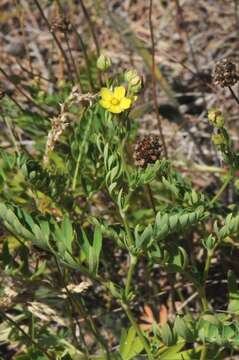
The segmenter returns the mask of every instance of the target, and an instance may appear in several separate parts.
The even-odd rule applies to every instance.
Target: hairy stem
[[[88,122],[87,126],[85,130],[84,136],[82,142],[79,147],[79,152],[77,160],[74,174],[72,184],[72,190],[73,192],[76,188],[77,181],[79,170],[83,155],[86,143],[87,142],[90,131],[93,118],[93,114],[91,114],[88,120]]]
[[[127,276],[125,289],[126,297],[129,294],[131,286],[132,279],[135,267],[136,267],[137,261],[137,257],[133,255],[130,254],[130,264]]]
[[[126,214],[121,214],[121,215],[124,225],[127,236],[129,246],[132,247],[133,247],[134,243],[134,240],[132,235],[131,232],[128,221],[125,215]]]
[[[207,354],[208,348],[206,344],[204,344],[202,348],[202,350],[200,356],[200,360],[207,360]]]
[[[210,206],[212,206],[220,197],[232,179],[233,178],[233,174],[230,172],[225,179],[221,187],[210,202]]]

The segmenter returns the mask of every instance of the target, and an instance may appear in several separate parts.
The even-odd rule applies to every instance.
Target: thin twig
[[[46,109],[37,103],[32,99],[30,95],[27,94],[17,85],[15,83],[7,73],[1,68],[0,67],[0,71],[9,82],[14,86],[16,90],[20,93],[30,102],[36,107],[40,110],[44,112],[48,115],[52,116],[53,114],[54,113]]]
[[[183,31],[185,35],[185,39],[187,43],[192,60],[193,66],[194,66],[197,78],[200,79],[200,71],[197,60],[195,54],[192,44],[191,38],[189,36],[186,25],[183,30]],[[185,22],[184,19],[184,15],[183,10],[179,2],[179,0],[175,0],[177,11],[177,13],[179,17],[178,25],[178,29],[181,33],[181,24]],[[203,90],[201,93],[205,109],[207,109],[207,106],[205,93]]]
[[[72,298],[72,296],[67,286],[64,275],[63,275],[58,261],[56,257],[54,257],[54,258],[58,271],[62,284],[66,292],[68,301],[73,311],[75,310],[75,306],[74,301]],[[79,322],[77,318],[75,320],[79,330],[80,339],[84,345],[86,353],[86,356],[89,357],[89,353],[87,347],[81,328],[80,321]],[[78,343],[76,336],[76,335],[72,329],[72,333],[75,340]],[[73,319],[70,320],[73,321]]]
[[[153,0],[150,0],[149,7],[149,23],[151,40],[152,56],[152,91],[154,107],[157,119],[158,127],[161,139],[165,157],[168,158],[168,156],[167,149],[163,132],[162,127],[161,117],[159,112],[157,96],[157,89],[156,74],[155,69],[156,71],[155,56],[155,47],[154,32],[152,20],[152,16]]]
[[[56,43],[65,61],[68,71],[69,76],[72,83],[73,84],[74,84],[74,80],[71,72],[71,68],[67,55],[60,42],[52,28],[46,16],[45,15],[43,10],[38,0],[34,0],[35,3],[40,13],[48,28],[48,29]]]
[[[14,104],[18,107],[20,111],[25,112],[24,108],[21,106],[21,105],[11,94],[7,93],[6,96],[9,97],[9,100],[10,98],[13,103],[14,101]]]
[[[229,89],[231,94],[239,106],[239,100],[232,88],[230,86],[228,87]]]
[[[68,50],[69,54],[73,67],[77,80],[79,87],[81,92],[83,92],[82,87],[81,80],[80,82],[80,77],[78,73],[77,67],[75,62],[74,57],[73,57],[71,48],[68,35],[66,31],[64,31],[64,35]]]
[[[150,184],[147,184],[147,187],[150,200],[151,205],[155,216],[157,215],[157,211],[156,209],[155,202],[152,191]]]
[[[82,10],[87,22],[88,22],[89,28],[95,45],[96,51],[98,58],[100,55],[100,48],[98,38],[97,38],[93,22],[92,22],[89,14],[84,4],[84,2],[83,0],[79,0]],[[100,85],[102,85],[102,80],[100,71],[98,69],[98,76]]]
[[[47,78],[39,73],[32,72],[34,71],[29,69],[28,69],[22,65],[22,63],[17,61],[17,65],[25,72],[29,75],[34,78],[34,77],[38,77],[38,78],[51,83],[55,84],[55,82],[51,79]]]
[[[92,79],[91,71],[90,66],[90,60],[87,53],[86,47],[83,40],[81,35],[78,31],[75,25],[68,19],[71,29],[72,29],[77,37],[78,41],[79,41],[80,49],[83,53],[84,59],[85,60],[86,70],[89,82],[90,87],[90,91],[92,91],[94,88],[94,83]],[[58,7],[63,17],[64,13],[64,10],[61,4],[60,0],[56,0]],[[80,76],[78,71],[77,70],[78,80],[80,83]],[[75,66],[74,63],[73,66]]]
[[[28,339],[31,344],[35,346],[36,350],[37,349],[45,355],[48,359],[53,360],[56,358],[52,356],[52,355],[48,353],[46,349],[42,348],[32,337],[21,328],[17,322],[16,322],[9,316],[4,311],[0,310],[0,315],[13,325],[13,326],[21,332],[24,337]]]
[[[82,85],[81,83],[79,74],[77,68],[76,63],[73,56],[69,39],[68,34],[68,30],[64,30],[63,32],[67,47],[71,61],[76,77],[77,80],[80,88],[81,92],[83,92],[82,89]],[[59,11],[60,14],[63,19],[65,18],[64,9],[62,6],[61,2],[60,0],[56,0],[56,1]],[[69,22],[68,18],[67,20],[70,25],[71,25]]]
[[[84,15],[88,23],[95,45],[97,54],[98,57],[100,54],[100,48],[99,44],[94,27],[94,26],[93,22],[92,22],[87,10],[84,4],[83,0],[81,0],[79,1]]]
[[[77,30],[77,28],[72,24],[71,23],[72,28],[76,35],[79,42],[79,46],[81,51],[82,51],[84,57],[86,69],[87,74],[89,82],[90,91],[93,91],[94,87],[95,89],[94,83],[92,78],[90,60],[87,51],[87,50],[81,35]]]

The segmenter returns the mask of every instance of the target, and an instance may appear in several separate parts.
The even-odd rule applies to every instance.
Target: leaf
[[[127,331],[124,329],[122,332],[119,351],[121,356],[123,360],[128,360],[133,359],[143,350],[143,346],[139,338],[136,333],[135,329],[132,327]]]
[[[174,345],[176,340],[172,330],[168,323],[165,323],[161,328],[161,336],[163,343],[167,346],[169,346]]]
[[[177,316],[175,320],[174,327],[174,329],[177,335],[180,336],[188,342],[193,342],[194,340],[193,332],[189,327],[186,321],[181,317]]]
[[[72,244],[74,237],[72,225],[68,217],[65,216],[61,226],[63,237],[62,235],[62,240],[64,243],[66,250],[70,253],[72,253]]]
[[[150,241],[153,233],[153,229],[151,225],[149,224],[144,230],[142,234],[140,236],[137,232],[136,241],[136,245],[138,249],[140,249],[150,244]],[[135,233],[137,230],[136,228],[136,230]],[[147,241],[147,245],[146,243]]]
[[[97,258],[94,248],[91,246],[90,245],[89,251],[89,255],[88,259],[89,269],[90,272],[95,274],[96,273],[97,265]]]
[[[180,356],[179,351],[184,347],[185,343],[184,341],[180,341],[178,344],[171,346],[164,351],[162,353],[160,350],[160,355],[159,359],[162,360],[180,360],[184,359]]]
[[[233,214],[231,213],[226,217],[225,224],[221,229],[217,232],[219,239],[223,239],[228,236],[231,236],[239,231],[239,215],[233,217]]]
[[[229,298],[228,311],[235,313],[238,313],[239,311],[239,292],[238,290],[236,277],[234,273],[234,272],[229,270],[228,275],[228,282]]]
[[[95,229],[94,234],[93,245],[95,252],[98,258],[98,260],[101,252],[102,246],[102,233],[100,225],[98,226],[96,226]]]
[[[81,229],[81,243],[83,251],[87,259],[89,259],[90,245],[89,241],[85,232],[84,229]]]

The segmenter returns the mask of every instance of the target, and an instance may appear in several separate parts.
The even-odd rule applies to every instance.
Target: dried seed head
[[[70,23],[66,17],[56,17],[51,23],[51,31],[59,31],[63,33],[68,32],[70,29]]]
[[[48,134],[46,145],[44,158],[43,160],[44,166],[48,166],[49,158],[50,153],[54,150],[55,145],[61,135],[69,124],[69,108],[74,104],[80,104],[84,106],[88,106],[92,104],[92,103],[97,97],[97,95],[88,93],[86,94],[81,94],[80,90],[79,90],[78,86],[74,86],[70,94],[64,103],[60,104],[60,113],[51,120],[52,125],[51,129]]]
[[[213,77],[214,83],[219,85],[222,87],[227,87],[235,85],[239,79],[239,77],[236,71],[236,65],[233,63],[228,59],[224,59],[217,62],[214,71]]]
[[[152,134],[151,135],[147,135],[141,139],[138,140],[135,146],[134,152],[133,156],[135,160],[135,164],[140,167],[144,168],[149,164],[153,164],[158,160],[160,159],[162,151],[162,147],[160,141],[160,137],[156,135]]]

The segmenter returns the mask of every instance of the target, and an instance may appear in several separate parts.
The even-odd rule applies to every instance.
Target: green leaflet
[[[175,214],[165,213],[158,212],[155,222],[154,229],[154,235],[157,240],[161,240],[170,234],[177,232],[183,229],[199,222],[204,218],[206,214],[204,208],[200,205],[195,211],[191,212],[185,212],[185,210]]]
[[[134,359],[143,349],[143,347],[138,336],[137,335],[135,330],[132,326],[128,331],[124,329],[122,332],[120,343],[120,347],[119,352],[123,360],[127,360]]]

